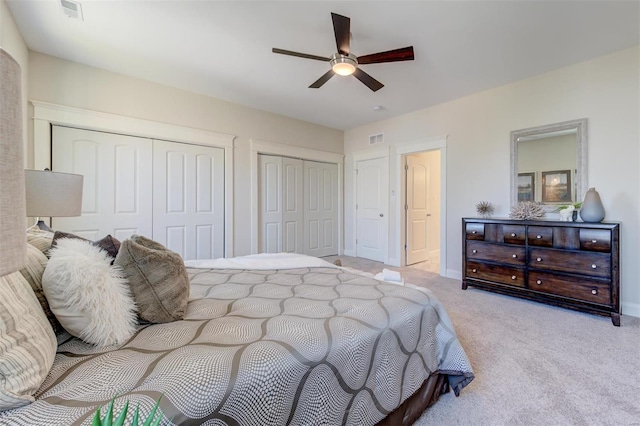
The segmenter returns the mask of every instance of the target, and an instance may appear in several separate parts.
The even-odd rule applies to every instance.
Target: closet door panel
[[[259,253],[275,253],[282,252],[283,240],[282,185],[282,157],[265,155],[258,155],[259,179],[260,183],[259,190],[259,206],[260,212],[259,229]]]
[[[184,144],[173,142],[153,140],[153,213],[153,235],[155,240],[181,255],[186,260],[224,257],[224,151],[218,148]]]
[[[52,218],[52,229],[68,232],[94,240],[110,234],[122,241],[134,234],[152,237],[152,144],[149,139],[57,126],[53,126],[52,135],[52,170],[83,175],[83,196],[81,216],[68,218]]]
[[[282,158],[283,166],[283,183],[282,187],[283,209],[283,244],[282,251],[290,253],[304,253],[303,245],[304,241],[303,236],[304,229],[303,216],[303,164],[302,160],[289,158]]]
[[[336,164],[332,164],[309,161],[304,161],[304,193],[305,197],[304,212],[304,253],[318,257],[338,254],[338,244],[337,240],[338,222],[337,200],[338,194],[338,169]]]

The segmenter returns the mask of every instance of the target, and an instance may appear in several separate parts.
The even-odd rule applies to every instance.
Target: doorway
[[[404,157],[404,182],[405,216],[404,214],[406,250],[406,265],[436,273],[440,273],[440,209],[441,198],[440,189],[441,185],[440,178],[441,174],[440,165],[441,159],[439,150],[433,150],[409,154]]]

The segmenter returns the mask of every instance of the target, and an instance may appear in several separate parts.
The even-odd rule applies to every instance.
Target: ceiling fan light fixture
[[[348,55],[334,54],[330,62],[331,67],[333,71],[337,74],[342,76],[346,76],[350,75],[354,73],[357,67],[357,58],[355,55],[351,54]]]

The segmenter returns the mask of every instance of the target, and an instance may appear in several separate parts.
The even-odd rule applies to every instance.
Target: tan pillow
[[[32,227],[27,230],[27,242],[32,245],[38,249],[43,253],[47,255],[53,239],[54,233],[52,232],[42,230],[36,227]]]
[[[53,363],[57,347],[55,335],[41,308],[39,303],[30,285],[19,272],[0,277],[0,411],[21,407],[34,401],[33,395],[43,383]]]
[[[55,316],[51,310],[48,302],[44,294],[42,283],[42,278],[48,259],[43,252],[31,244],[27,243],[27,264],[20,272],[25,279],[31,286],[41,306],[43,311],[50,323],[55,333],[61,332],[62,328]]]
[[[121,266],[128,281],[138,309],[138,313],[141,319],[154,323],[164,323],[183,319],[189,296],[189,278],[183,261],[179,254],[169,250],[162,245],[145,237],[134,235],[130,239],[123,241],[114,264]]]

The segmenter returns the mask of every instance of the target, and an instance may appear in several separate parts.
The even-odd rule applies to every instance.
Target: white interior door
[[[368,160],[360,160],[356,164],[356,256],[384,262],[387,256],[388,232],[388,188],[389,184],[388,173],[388,158],[377,158]]]
[[[57,126],[52,127],[52,170],[56,171],[80,174],[84,176],[83,188],[82,215],[78,217],[64,218],[53,218],[52,225],[53,229],[69,232],[93,240],[100,239],[109,233],[121,241],[135,234],[152,238],[152,143],[149,139]]]
[[[338,239],[338,210],[337,206],[338,196],[338,168],[336,164],[323,163],[311,161],[304,161],[304,181],[305,189],[304,194],[305,198],[304,209],[304,249],[303,253],[318,257],[339,254]]]
[[[277,253],[282,252],[282,220],[283,216],[282,211],[282,157],[265,155],[259,155],[258,160],[259,178],[260,182],[259,193],[260,218],[259,223],[259,253]]]
[[[425,155],[415,154],[406,157],[406,211],[407,217],[406,221],[407,225],[407,266],[416,263],[426,261],[428,257],[428,249],[427,245],[428,237],[428,225],[427,227],[429,212],[427,202],[427,192],[428,188],[427,183],[429,164]]]
[[[303,161],[299,159],[295,159],[282,157],[282,185],[281,189],[283,206],[282,207],[282,251],[289,253],[304,253],[304,211],[303,188]]]
[[[153,239],[181,255],[185,260],[218,258],[224,256],[224,150],[219,148],[184,144],[173,142],[153,140]]]

